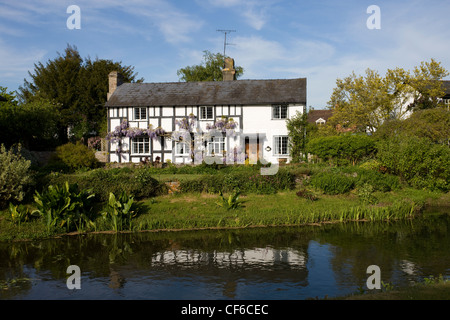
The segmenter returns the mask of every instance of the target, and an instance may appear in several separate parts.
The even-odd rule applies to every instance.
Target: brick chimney
[[[120,73],[116,71],[113,71],[109,73],[109,91],[107,95],[107,101],[115,91],[119,85],[120,86],[123,82],[123,77]]]
[[[223,75],[223,81],[231,81],[236,80],[234,63],[234,59],[230,58],[225,58],[224,65],[224,67],[222,71]]]

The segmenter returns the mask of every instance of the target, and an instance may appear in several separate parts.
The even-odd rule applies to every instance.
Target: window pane
[[[134,116],[135,120],[138,120],[140,116],[139,109],[140,108],[134,108]]]
[[[275,154],[280,154],[280,137],[275,137]]]
[[[274,153],[277,155],[287,155],[288,153],[288,144],[289,140],[287,136],[278,136],[274,138]]]
[[[274,119],[278,119],[280,117],[280,113],[279,106],[273,106],[273,117]]]
[[[212,107],[208,107],[206,108],[207,110],[207,119],[212,119],[213,117],[213,111]]]
[[[146,112],[146,108],[141,108],[141,115],[140,119],[143,120],[147,118]]]
[[[284,155],[288,154],[288,137],[282,137],[282,154]]]
[[[284,106],[280,106],[280,118],[282,119],[286,119],[287,117],[287,106],[283,105]]]

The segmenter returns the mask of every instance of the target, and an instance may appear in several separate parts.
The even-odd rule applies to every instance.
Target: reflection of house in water
[[[185,266],[207,265],[210,264],[219,267],[239,266],[244,267],[248,267],[257,266],[258,268],[266,266],[269,267],[279,264],[283,264],[290,269],[301,269],[305,267],[306,261],[305,253],[292,249],[276,249],[269,247],[264,248],[258,248],[238,250],[231,252],[207,252],[192,250],[182,250],[158,252],[153,257],[152,264],[159,264],[170,265],[175,264]]]
[[[248,283],[277,283],[281,284],[286,282],[295,284],[301,286],[306,286],[308,273],[306,265],[307,261],[306,249],[294,249],[290,248],[276,249],[268,246],[264,248],[245,248],[228,252],[224,251],[215,251],[209,252],[194,250],[179,250],[158,252],[152,255],[151,268],[157,270],[164,270],[168,272],[177,272],[181,270],[188,272],[189,276],[196,277],[201,277],[205,283],[211,284],[215,287],[220,287],[224,296],[230,298],[235,298],[240,286],[244,286]]]

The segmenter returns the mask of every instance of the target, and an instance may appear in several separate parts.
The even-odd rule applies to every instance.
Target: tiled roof
[[[283,103],[299,103],[306,104],[306,78],[298,78],[300,79],[250,80],[220,81],[190,82],[154,83],[126,83],[119,86],[106,103],[106,107],[135,106],[186,106],[209,105],[257,105]]]
[[[444,90],[445,94],[446,97],[450,97],[450,81],[446,80],[443,80],[442,83],[442,89]]]
[[[311,123],[315,123],[317,120],[321,118],[327,121],[330,116],[331,118],[332,113],[332,110],[324,109],[326,110],[311,110],[308,112],[308,116],[307,121]]]

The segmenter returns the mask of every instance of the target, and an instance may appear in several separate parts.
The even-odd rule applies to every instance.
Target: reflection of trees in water
[[[194,232],[115,234],[94,234],[39,241],[0,243],[0,282],[1,298],[12,298],[19,294],[26,294],[37,277],[45,273],[45,278],[59,279],[65,283],[67,267],[72,264],[79,265],[83,276],[87,275],[91,278],[106,278],[110,288],[117,289],[123,288],[127,280],[156,271],[155,276],[165,277],[178,276],[184,272],[193,277],[198,277],[207,283],[221,287],[225,297],[235,297],[238,284],[248,281],[259,282],[290,282],[303,286],[307,285],[308,242],[313,239],[319,243],[327,243],[332,255],[330,262],[338,284],[349,284],[364,285],[367,278],[366,270],[369,265],[375,264],[381,266],[382,281],[390,281],[396,270],[413,275],[420,271],[424,276],[444,274],[450,264],[449,217],[435,216],[430,218],[391,223],[351,223],[310,227],[221,230]]]
[[[385,282],[405,281],[398,278],[409,279],[416,282],[418,278],[448,273],[450,262],[450,220],[448,216],[442,215],[440,216],[429,216],[425,218],[394,222],[372,223],[354,223],[338,225],[333,228],[333,232],[325,233],[320,238],[322,242],[332,244],[333,256],[331,263],[337,279],[340,284],[349,283],[349,279],[353,279],[359,285],[365,285],[368,275],[365,271],[369,265],[378,265],[381,269],[381,279]]]

